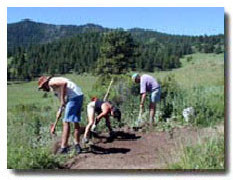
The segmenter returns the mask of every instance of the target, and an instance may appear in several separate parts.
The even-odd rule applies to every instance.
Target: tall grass
[[[205,141],[199,142],[200,143],[195,146],[184,147],[182,154],[181,159],[178,163],[171,164],[167,167],[170,169],[186,169],[190,170],[195,169],[207,169],[218,170],[222,170],[225,168],[224,153],[224,135],[222,134],[218,134],[218,135],[211,138],[209,138]]]

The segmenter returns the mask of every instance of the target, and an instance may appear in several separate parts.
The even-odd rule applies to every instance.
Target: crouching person
[[[81,111],[83,100],[83,94],[80,87],[79,87],[74,83],[68,79],[67,78],[59,77],[49,77],[43,76],[39,78],[38,83],[38,88],[44,90],[42,91],[48,92],[52,91],[59,98],[60,102],[60,107],[57,113],[57,118],[58,120],[61,116],[64,110],[63,126],[62,139],[61,143],[61,147],[57,153],[64,154],[68,152],[68,143],[70,132],[70,124],[72,123],[74,126],[74,143],[77,154],[81,152],[80,141],[80,134],[79,130],[80,128],[79,123],[81,120]],[[52,127],[51,128],[51,133],[55,133],[55,126],[54,126]]]
[[[84,143],[88,143],[89,139],[89,134],[92,127],[92,131],[100,121],[103,118],[105,118],[106,125],[109,131],[110,136],[113,136],[114,134],[114,133],[111,126],[110,120],[110,116],[112,116],[118,120],[119,123],[121,119],[121,113],[119,109],[115,107],[109,102],[107,102],[101,101],[96,98],[94,98],[87,106],[88,121],[88,125],[86,127],[84,135],[83,140]],[[95,115],[95,114],[97,114],[96,118]]]

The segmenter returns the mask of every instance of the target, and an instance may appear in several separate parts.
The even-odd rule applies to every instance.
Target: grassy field
[[[63,161],[62,157],[54,156],[50,151],[50,145],[52,140],[48,132],[50,123],[54,122],[56,111],[59,108],[58,99],[51,94],[46,94],[37,90],[37,81],[25,83],[8,82],[8,103],[7,107],[8,111],[8,168],[19,169],[58,168]],[[224,119],[224,58],[223,54],[192,54],[181,59],[182,63],[182,67],[171,71],[150,73],[166,85],[162,90],[168,89],[168,93],[166,103],[161,103],[160,107],[158,108],[160,112],[164,112],[171,108],[170,112],[165,112],[171,117],[175,117],[176,121],[185,124],[182,115],[182,110],[187,107],[192,106],[194,107],[197,115],[191,123],[198,126],[211,126],[219,123],[223,123]],[[98,78],[90,75],[80,75],[68,74],[66,76],[79,85],[82,89],[85,95],[82,117],[83,117],[82,124],[86,124],[86,105],[92,95],[95,95],[94,85]],[[138,113],[135,97],[128,95],[126,102],[121,105],[123,116],[123,122],[131,127]],[[161,126],[167,126],[163,116],[159,118]],[[58,127],[58,132],[61,132],[61,123]],[[169,77],[173,80],[166,82],[167,77]],[[103,93],[107,90],[103,88]]]

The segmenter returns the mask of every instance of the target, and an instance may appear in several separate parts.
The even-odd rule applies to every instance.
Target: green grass
[[[156,72],[152,74],[159,79],[162,80],[168,76],[172,77],[178,85],[179,89],[177,90],[175,99],[172,97],[166,101],[171,101],[174,109],[180,115],[183,109],[192,106],[195,108],[197,115],[194,124],[198,125],[209,126],[213,125],[224,120],[224,58],[223,54],[215,55],[217,54],[193,54],[185,57],[181,59],[182,67],[168,72]],[[191,60],[186,60],[191,56],[192,56]]]
[[[59,157],[52,155],[49,149],[53,140],[49,135],[49,124],[54,122],[56,112],[59,106],[58,99],[50,93],[46,95],[42,92],[37,90],[37,81],[32,82],[24,83],[9,82],[8,87],[8,102],[7,106],[8,112],[8,168],[18,169],[49,168],[55,168],[60,166],[64,162]],[[172,71],[151,73],[154,76],[162,81],[169,76],[173,77],[180,89],[176,94],[175,99],[171,96],[167,96],[167,102],[172,103],[174,111],[172,115],[176,116],[177,121],[182,125],[183,120],[181,115],[182,109],[188,106],[194,106],[197,111],[197,116],[194,122],[189,122],[198,125],[211,126],[219,122],[223,122],[224,118],[224,62],[223,54],[218,55],[212,54],[193,54],[191,60],[187,61],[187,56],[182,59],[182,67]],[[133,127],[138,114],[139,98],[125,91],[121,92],[122,87],[126,89],[129,87],[128,83],[122,78],[123,85],[119,84],[113,87],[110,97],[116,100],[120,100],[119,94],[126,99],[121,106],[123,123]],[[80,86],[85,95],[82,116],[82,125],[86,125],[86,106],[90,99],[90,96],[104,94],[107,88],[100,87],[99,89],[93,88],[98,78],[87,74],[85,75],[66,74],[65,77],[69,78]],[[62,126],[60,122],[57,131],[60,135]],[[160,105],[160,110],[166,110],[167,106]],[[105,127],[104,122],[99,128]],[[175,91],[172,85],[170,90]],[[162,121],[162,126],[165,127],[164,121]]]
[[[8,82],[8,102],[7,106],[8,112],[8,130],[8,168],[15,169],[53,169],[59,167],[64,161],[64,159],[52,155],[51,150],[51,146],[53,142],[49,134],[49,125],[55,121],[55,115],[59,105],[58,99],[51,93],[46,94],[43,92],[37,90],[37,84],[36,80],[31,82],[25,83]],[[76,76],[78,75],[69,74],[65,76],[79,85],[86,96],[91,90],[97,78],[89,75]],[[57,129],[58,134],[61,134],[62,124],[59,122]],[[83,118],[82,124],[86,124],[85,117]],[[83,112],[86,112],[85,107],[87,106],[83,106]],[[85,96],[87,102],[89,97]]]
[[[206,169],[211,170],[224,170],[225,163],[224,162],[224,135],[222,134],[217,134],[219,135],[210,138],[203,142],[198,142],[200,143],[195,146],[193,146],[185,147],[182,153],[181,159],[179,162],[172,164],[168,166],[168,169],[175,169],[198,170],[202,170]]]
[[[194,54],[186,56],[185,57],[181,59],[182,65],[182,67],[171,71],[161,72],[156,72],[151,74],[154,75],[154,76],[161,79],[168,75],[172,75],[181,87],[189,89],[196,86],[203,86],[207,87],[214,86],[224,86],[224,55],[222,54],[217,55],[215,54],[201,54],[197,53],[199,54]],[[192,56],[192,60],[189,62],[187,62],[187,57],[190,57],[188,56]]]
[[[8,101],[8,108],[18,104],[31,104],[35,103],[39,105],[42,105],[50,103],[54,103],[53,100],[54,99],[53,95],[49,94],[47,98],[42,98],[44,93],[40,91],[39,92],[37,88],[37,84],[36,80],[31,82],[25,83],[9,83],[7,90],[8,92],[8,97],[7,95]],[[92,89],[92,85],[96,82],[96,77],[88,75],[80,75],[78,76],[73,74],[69,74],[64,77],[66,77],[70,79],[81,87],[83,92],[85,95],[89,93]]]

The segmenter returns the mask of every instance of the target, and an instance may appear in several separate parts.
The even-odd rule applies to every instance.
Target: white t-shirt
[[[83,94],[80,87],[79,87],[74,83],[68,79],[67,78],[59,77],[54,77],[50,79],[50,82],[59,81],[65,81],[67,83],[66,90],[66,94],[68,98],[73,98],[78,96],[83,95]],[[51,87],[53,92],[54,92],[56,96],[60,97],[61,95],[60,88],[53,88]]]

